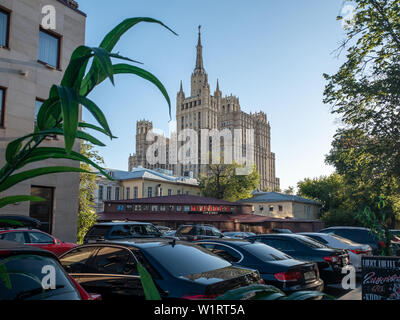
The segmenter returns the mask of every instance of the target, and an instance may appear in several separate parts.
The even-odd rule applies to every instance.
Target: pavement
[[[356,284],[356,289],[352,290],[345,290],[343,289],[341,284],[331,285],[326,286],[324,292],[334,297],[338,300],[362,300],[362,291],[360,278],[358,278]]]
[[[361,287],[360,287],[353,290],[339,298],[337,299],[340,300],[362,300],[362,291]]]

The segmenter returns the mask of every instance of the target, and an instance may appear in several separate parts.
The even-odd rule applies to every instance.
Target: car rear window
[[[179,234],[186,235],[193,235],[195,231],[195,228],[192,226],[184,226],[186,227],[182,227],[178,232]]]
[[[230,263],[211,253],[206,249],[200,247],[181,244],[177,244],[175,245],[164,245],[159,247],[147,248],[145,252],[153,258],[171,274],[177,277],[206,272],[231,266]]]
[[[108,233],[110,229],[110,226],[94,226],[88,233],[87,235],[90,236],[106,236]]]
[[[296,237],[296,241],[297,240],[301,243],[311,248],[316,248],[314,249],[323,248],[329,248],[329,247],[318,241],[313,239],[306,236],[298,236],[300,237]]]
[[[289,260],[293,258],[274,248],[262,243],[253,243],[251,244],[247,244],[241,247],[242,249],[247,251],[248,252],[259,259],[266,262],[273,261]]]
[[[37,255],[24,254],[10,257],[0,258],[0,300],[31,300],[50,299],[73,300],[80,300],[79,294],[71,282],[67,277],[62,268],[54,259]],[[52,284],[47,280],[46,275],[52,274],[53,270],[55,271],[55,289],[44,289],[42,283],[47,284]]]

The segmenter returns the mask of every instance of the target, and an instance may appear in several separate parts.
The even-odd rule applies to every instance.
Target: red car
[[[63,242],[56,238],[44,232],[38,230],[30,229],[6,229],[4,230],[0,230],[0,240],[5,240],[25,244],[30,246],[47,250],[53,253],[58,256],[68,251],[76,246],[76,244]]]

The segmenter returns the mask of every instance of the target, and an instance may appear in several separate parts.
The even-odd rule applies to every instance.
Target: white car
[[[362,272],[361,262],[362,256],[368,256],[372,255],[372,249],[369,245],[361,244],[352,241],[334,234],[318,233],[299,233],[312,238],[332,248],[341,249],[346,250],[349,254],[350,262],[355,268],[357,272]]]

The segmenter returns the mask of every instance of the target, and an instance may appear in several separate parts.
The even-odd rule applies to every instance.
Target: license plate
[[[306,281],[311,280],[316,278],[315,272],[313,271],[309,272],[304,273],[304,278]]]

